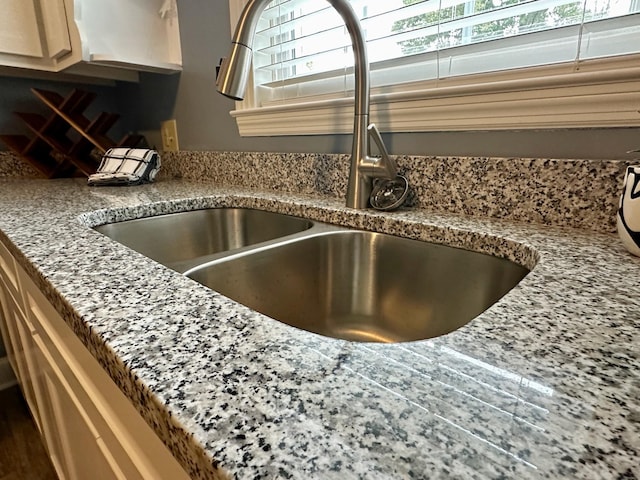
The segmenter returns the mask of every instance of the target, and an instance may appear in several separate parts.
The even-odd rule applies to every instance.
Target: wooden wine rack
[[[7,145],[9,149],[47,178],[51,178],[90,175],[96,172],[103,154],[110,148],[116,146],[136,147],[145,141],[142,135],[127,135],[118,142],[114,142],[107,136],[107,132],[119,118],[118,114],[103,112],[90,122],[83,113],[98,95],[92,92],[75,89],[64,98],[56,92],[32,88],[33,94],[53,111],[48,118],[32,113],[14,112],[35,135],[31,139],[24,135],[0,135],[0,139]]]

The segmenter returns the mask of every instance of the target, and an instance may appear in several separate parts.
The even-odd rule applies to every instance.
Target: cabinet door
[[[2,5],[3,12],[0,16],[0,52],[20,56],[42,58],[44,54],[41,41],[40,32],[36,10],[33,0],[3,0]]]
[[[26,320],[16,311],[14,316],[16,331],[22,351],[21,360],[23,364],[22,384],[24,396],[27,401],[37,428],[42,434],[42,426],[40,412],[40,407],[43,403],[41,379],[39,366],[35,358],[34,349],[34,345],[32,337],[33,331]]]
[[[72,49],[65,0],[1,0],[0,5],[1,10],[0,17],[0,66],[6,66],[51,71],[56,71],[60,69],[59,62],[70,53]]]
[[[63,450],[54,409],[47,382],[46,370],[42,367],[39,372],[39,381],[42,388],[41,397],[43,401],[40,405],[40,413],[42,428],[42,437],[52,463],[59,479],[60,480],[68,480],[71,478],[66,464],[64,461]],[[39,352],[37,345],[34,351],[35,360],[43,367],[47,365],[42,363],[43,357]]]
[[[177,11],[173,0],[162,1],[156,0],[100,0],[75,0],[76,22],[83,38],[83,58],[93,64],[126,68],[143,71],[168,72],[181,70],[182,59]],[[164,11],[164,7],[169,7],[168,11]],[[160,14],[161,8],[164,13]]]
[[[0,357],[0,389],[7,387],[15,382],[15,373],[11,373],[15,371],[15,356],[9,333],[7,322],[7,313],[8,309],[5,308],[6,296],[7,294],[4,288],[2,279],[0,277],[0,342],[2,342],[2,354]]]
[[[20,307],[24,312],[23,298],[20,292],[20,285],[14,259],[6,247],[0,242],[0,281],[4,281],[4,287],[6,291],[13,299],[15,304],[21,304]]]
[[[27,367],[23,348],[20,342],[20,337],[18,332],[16,319],[19,311],[11,294],[1,278],[0,279],[0,303],[3,313],[5,331],[3,333],[6,343],[8,358],[13,369],[19,384],[26,396],[28,395],[25,386],[27,381],[28,375]]]
[[[38,347],[37,352],[40,362],[43,367],[43,375],[51,404],[51,408],[56,426],[64,464],[70,480],[92,479],[97,480],[127,480],[103,442],[88,414],[47,351],[46,347],[38,335],[33,338]]]
[[[38,360],[37,349],[32,336],[34,330],[29,321],[22,317],[7,289],[6,285],[0,277],[0,329],[5,340],[9,359],[37,426],[44,438],[44,442],[57,474],[60,480],[66,480],[68,477],[59,460],[59,454],[60,450],[57,439],[57,428],[53,427],[52,421],[53,417],[47,391],[43,382],[41,364]]]
[[[2,337],[4,353],[11,363],[12,367],[15,365],[15,357],[13,348],[10,337],[7,323],[8,319],[8,308],[5,306],[7,294],[1,279],[0,280],[0,336]]]

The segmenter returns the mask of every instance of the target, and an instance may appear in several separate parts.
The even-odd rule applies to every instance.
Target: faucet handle
[[[225,63],[227,59],[226,57],[222,57],[221,59],[220,57],[219,64],[215,67],[216,73],[216,83],[217,85],[217,80],[219,76],[221,68],[222,68],[223,64],[224,63]]]
[[[389,178],[394,178],[397,173],[397,166],[395,161],[389,155],[380,133],[375,124],[371,123],[367,128],[369,136],[372,138],[376,145],[382,158],[382,163],[388,167],[389,174]]]

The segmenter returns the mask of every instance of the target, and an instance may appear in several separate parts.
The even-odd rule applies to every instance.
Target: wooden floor
[[[57,477],[42,443],[39,433],[33,421],[25,401],[18,387],[14,386],[5,390],[0,391],[0,480],[57,480]]]

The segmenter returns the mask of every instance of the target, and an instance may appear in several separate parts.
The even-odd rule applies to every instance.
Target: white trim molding
[[[574,128],[640,126],[640,56],[632,55],[624,58],[596,60],[581,63],[577,69],[575,64],[559,65],[409,84],[389,88],[372,90],[371,105],[371,119],[384,132],[408,132]],[[353,129],[353,98],[339,98],[254,108],[250,99],[236,103],[236,109],[230,113],[236,119],[241,136],[311,135],[351,133]]]

